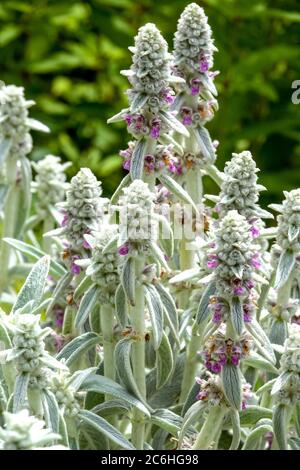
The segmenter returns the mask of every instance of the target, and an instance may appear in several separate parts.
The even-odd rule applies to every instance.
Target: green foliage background
[[[49,151],[73,162],[71,173],[76,172],[80,166],[89,166],[103,182],[106,194],[110,194],[122,176],[121,163],[118,151],[126,146],[127,136],[124,124],[107,126],[106,120],[126,104],[126,79],[119,76],[119,70],[129,66],[131,58],[127,47],[132,44],[138,27],[149,21],[156,23],[172,47],[172,39],[178,17],[188,0],[81,0],[42,0],[20,1],[0,0],[0,54],[1,80],[25,86],[27,97],[36,101],[37,105],[32,111],[32,115],[48,125],[53,132],[49,135],[34,135],[37,150],[33,152],[32,158],[37,159]],[[250,148],[262,172],[261,181],[270,191],[263,202],[281,200],[282,189],[291,189],[300,185],[300,106],[291,103],[292,82],[300,78],[300,0],[206,0],[197,2],[206,9],[219,51],[216,55],[215,68],[221,72],[216,81],[219,91],[220,110],[209,127],[212,137],[220,141],[218,165],[221,170],[232,152]]]

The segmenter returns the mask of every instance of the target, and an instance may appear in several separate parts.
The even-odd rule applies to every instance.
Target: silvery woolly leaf
[[[231,364],[225,364],[222,368],[221,375],[222,383],[225,396],[228,401],[233,408],[239,411],[241,409],[242,399],[242,394],[241,373],[238,367]]]
[[[157,350],[161,344],[163,333],[163,306],[159,295],[157,291],[154,286],[150,285],[145,285],[144,287],[145,295],[145,299],[149,314],[152,327],[153,337],[153,341],[154,349]]]
[[[179,273],[174,276],[169,280],[170,284],[174,284],[179,283],[186,282],[191,280],[198,276],[200,273],[200,269],[198,268],[193,268],[186,270]]]
[[[63,348],[57,355],[56,357],[58,361],[65,360],[66,364],[70,367],[74,362],[85,354],[88,350],[100,343],[100,337],[96,333],[92,332],[87,332],[75,338],[70,342],[66,345]]]
[[[74,373],[68,381],[68,386],[70,386],[76,391],[79,389],[82,384],[87,378],[88,377],[96,372],[97,368],[98,367],[91,367],[86,369],[77,371]]]
[[[86,292],[83,296],[80,303],[75,319],[75,327],[77,328],[81,328],[84,324],[91,312],[93,308],[97,302],[99,298],[99,289],[97,285],[92,285]]]
[[[143,412],[146,416],[150,416],[148,409],[144,404],[131,394],[123,387],[119,384],[110,379],[103,376],[97,375],[91,375],[81,385],[80,389],[97,393],[110,395],[127,403]]]
[[[131,410],[131,406],[121,400],[109,400],[109,401],[101,403],[95,406],[91,411],[94,413],[103,417],[114,416],[117,414],[126,414]]]
[[[187,192],[182,188],[182,186],[177,183],[173,178],[168,175],[162,174],[161,173],[158,177],[161,183],[175,195],[178,199],[192,207],[196,214],[200,213],[199,212],[194,202]]]
[[[59,420],[60,416],[59,411],[59,407],[55,395],[49,390],[43,389],[41,395],[44,414],[44,418],[46,423],[46,427],[50,429],[55,433],[59,433]]]
[[[260,406],[252,405],[247,405],[247,407],[239,412],[240,418],[240,426],[243,427],[251,427],[257,423],[260,419],[265,418],[272,419],[272,414],[273,416],[272,410]]]
[[[300,231],[299,227],[296,226],[291,224],[288,229],[288,238],[289,242],[293,242],[298,236]]]
[[[131,364],[131,347],[135,340],[132,338],[123,338],[116,345],[114,354],[115,360],[115,365],[117,373],[127,390],[137,397],[140,401],[144,402],[144,399],[141,394],[140,390],[139,390],[134,377]]]
[[[289,380],[289,379],[293,374],[289,372],[283,372],[277,377],[274,383],[271,391],[271,395],[274,395],[280,391],[286,385]]]
[[[199,392],[199,383],[195,381],[192,386],[188,393],[187,397],[183,405],[181,413],[182,416],[186,416],[185,415],[191,406],[197,401],[197,397]]]
[[[132,180],[138,179],[142,179],[144,168],[144,158],[146,154],[147,150],[147,142],[145,138],[142,138],[136,142],[134,148],[131,159],[130,169],[130,173]]]
[[[276,364],[276,359],[272,346],[268,337],[255,318],[254,319],[253,317],[251,322],[244,323],[246,328],[254,338],[256,343],[267,353],[267,358],[274,364]]]
[[[252,367],[272,373],[277,375],[278,371],[274,365],[263,357],[256,353],[256,352],[252,351],[250,356],[249,356],[244,359],[243,360],[243,364]]]
[[[109,440],[115,443],[119,446],[125,449],[131,450],[135,450],[134,446],[114,427],[102,418],[87,410],[81,410],[79,413],[79,417],[82,421],[90,426],[94,427],[100,434],[104,434]]]
[[[197,141],[200,148],[201,152],[205,158],[207,158],[213,163],[216,157],[216,152],[211,140],[211,138],[208,131],[204,127],[200,127],[194,130]]]
[[[36,260],[38,260],[46,254],[37,248],[22,241],[11,238],[4,238],[3,240],[11,246],[27,256]],[[60,264],[55,261],[51,260],[50,263],[50,274],[54,276],[61,276],[66,273],[66,269]]]
[[[162,284],[158,283],[154,285],[155,289],[157,290],[163,305],[164,306],[168,316],[173,325],[176,332],[178,331],[179,323],[178,325],[178,320],[177,309],[174,301],[172,296],[166,289]]]
[[[283,206],[280,204],[271,204],[267,206],[269,207],[273,210],[278,211],[276,212],[282,213],[283,209]]]
[[[283,405],[277,405],[274,410],[273,415],[273,431],[278,444],[280,450],[287,450],[287,425],[288,427],[287,418],[287,406]]]
[[[205,411],[206,410],[208,405],[205,402],[201,401],[196,401],[187,411],[184,416],[184,417],[178,440],[178,447],[180,450],[182,442],[188,430],[194,423],[199,422],[202,415]]]
[[[120,279],[126,296],[130,304],[130,305],[134,306],[135,304],[135,263],[134,259],[129,257],[130,258],[127,258],[122,268]]]
[[[271,432],[272,432],[272,426],[267,424],[266,424],[259,426],[250,432],[247,437],[242,448],[242,450],[251,450],[255,448],[255,446],[259,441],[266,433]]]
[[[125,117],[125,115],[129,112],[129,108],[128,108],[121,110],[121,111],[107,120],[107,122],[108,124],[116,122],[123,121]]]
[[[117,234],[116,236],[112,237],[109,241],[104,247],[102,251],[103,255],[104,254],[115,252],[117,251],[118,239],[119,238]]]
[[[34,130],[43,132],[48,133],[50,132],[50,129],[45,125],[39,121],[35,119],[31,118],[27,118],[26,123],[30,128]]]
[[[279,289],[285,285],[288,280],[291,273],[295,265],[296,257],[295,259],[295,254],[293,251],[289,250],[285,250],[281,254],[277,268],[274,288]]]
[[[123,189],[128,186],[131,182],[131,178],[130,174],[127,174],[122,180],[121,182],[113,194],[110,200],[110,201],[112,205],[117,203],[119,196],[123,194]]]
[[[16,413],[22,409],[25,408],[27,397],[27,393],[30,376],[28,373],[22,373],[18,375],[17,375],[15,383],[14,391],[13,396],[13,413]]]
[[[241,432],[240,423],[239,412],[236,410],[230,410],[229,413],[230,418],[232,427],[232,439],[229,450],[236,450],[238,449],[241,437]]]
[[[287,322],[284,321],[279,318],[278,319],[274,318],[271,325],[270,329],[269,336],[271,343],[277,344],[279,345],[283,345],[288,335],[288,326]]]
[[[186,137],[189,137],[189,132],[186,128],[172,113],[165,111],[159,111],[159,116],[169,128],[181,134]]]
[[[50,257],[47,255],[42,258],[34,265],[25,282],[18,294],[17,298],[12,310],[12,313],[14,313],[19,309],[23,307],[26,303],[33,299],[34,301],[34,306],[37,307],[41,301],[44,291],[45,285],[49,271]]]
[[[5,346],[3,347],[6,349],[7,349],[11,348],[12,344],[7,330],[5,326],[1,321],[1,317],[0,319],[0,344]]]
[[[11,140],[7,139],[3,139],[0,143],[0,168],[4,163],[9,153],[11,146],[12,143]]]
[[[166,217],[163,216],[159,218],[160,225],[159,223],[160,228],[159,235],[159,242],[167,256],[170,258],[173,256],[174,250],[174,237],[172,228]]]
[[[93,282],[91,278],[87,276],[82,279],[82,280],[78,285],[75,290],[73,296],[73,300],[76,302],[80,299],[83,294],[92,286]],[[69,281],[72,279],[72,275],[70,273],[69,275],[71,278]]]
[[[139,111],[140,109],[144,107],[148,100],[148,95],[141,93],[137,92],[133,97],[133,98],[131,101],[130,107],[130,111],[131,113],[135,113]]]
[[[183,418],[182,417],[167,409],[157,409],[152,413],[151,418],[151,422],[171,434],[177,436],[177,434],[180,430],[183,422]]]
[[[115,298],[115,310],[116,316],[122,328],[125,328],[128,322],[128,312],[127,301],[124,290],[122,285],[120,284],[117,289],[116,291]]]
[[[173,360],[173,354],[171,346],[169,341],[167,335],[163,332],[162,340],[158,349],[156,353],[156,366],[157,378],[156,383],[157,389],[162,388],[168,381],[173,372],[174,361]]]
[[[233,328],[237,335],[240,336],[243,330],[244,326],[243,308],[242,304],[241,299],[237,297],[233,297],[230,303],[231,320]]]
[[[293,437],[291,438],[290,438],[288,442],[291,447],[292,450],[300,450],[300,438]]]
[[[152,255],[154,259],[158,265],[159,269],[162,267],[163,267],[166,272],[170,272],[170,269],[167,263],[164,253],[155,241],[150,241],[149,243],[149,247],[151,251]]]
[[[195,320],[196,324],[200,325],[202,322],[206,320],[209,314],[210,297],[214,295],[216,290],[216,286],[215,282],[211,281],[205,289],[201,297],[197,311]]]

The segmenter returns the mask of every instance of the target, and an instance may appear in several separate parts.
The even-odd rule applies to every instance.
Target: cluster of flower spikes
[[[16,368],[18,373],[29,373],[33,378],[33,382],[37,381],[39,376],[43,382],[45,379],[45,375],[43,372],[43,357],[45,354],[45,347],[44,338],[51,333],[51,328],[46,328],[42,329],[39,323],[40,321],[40,315],[36,315],[29,313],[20,313],[16,312],[11,318],[12,328],[14,332],[12,342],[13,346],[11,358],[15,360]],[[10,356],[6,358],[9,360]]]
[[[202,127],[207,122],[213,118],[215,112],[219,107],[214,95],[218,94],[213,82],[216,72],[209,71],[213,65],[213,54],[216,49],[213,43],[212,34],[208,21],[203,9],[194,2],[186,7],[180,17],[174,39],[174,49],[173,53],[175,70],[174,73],[184,78],[185,82],[184,85],[178,84],[179,94],[173,106],[178,110],[180,119],[184,125],[194,128]],[[215,149],[209,155],[202,152],[196,155],[195,163],[200,164],[212,163],[215,158]],[[185,157],[188,163],[192,164],[189,154]]]
[[[148,184],[140,180],[134,180],[129,187],[123,189],[123,194],[119,200],[120,222],[119,231],[120,229],[120,243],[119,254],[123,256],[128,253],[132,256],[148,252],[149,244],[157,239],[157,225],[154,216],[154,195],[150,190]]]
[[[261,222],[260,217],[264,216],[264,213],[257,203],[258,203],[260,191],[266,189],[261,185],[257,184],[257,172],[259,171],[253,158],[250,151],[244,151],[240,153],[233,153],[231,160],[225,164],[224,175],[224,179],[221,186],[221,190],[216,207],[216,209],[221,219],[231,210],[236,210],[247,219],[250,225],[250,229],[251,235],[255,238],[260,235],[260,228]],[[266,211],[265,216],[269,216]]]
[[[54,394],[56,398],[58,404],[63,410],[65,416],[70,418],[77,416],[81,408],[78,394],[75,390],[70,383],[71,377],[69,371],[64,371],[60,370],[57,374],[55,374],[51,377],[50,388]]]
[[[11,140],[12,144],[10,150],[10,156],[15,157],[24,156],[32,151],[32,139],[30,133],[30,127],[28,119],[28,108],[32,106],[35,102],[24,99],[24,89],[21,87],[17,87],[14,85],[6,85],[2,82],[0,82],[0,120],[1,124],[0,129],[0,134],[2,138]]]
[[[172,144],[166,146],[164,145],[157,145],[154,154],[148,154],[144,156],[144,170],[146,174],[160,173],[166,171],[172,175],[179,175],[182,173],[182,169],[180,161],[174,154]],[[128,149],[120,151],[120,156],[124,157],[123,168],[126,170],[130,170],[132,156],[136,143],[131,140],[128,144]]]
[[[276,242],[279,247],[283,250],[291,250],[296,254],[300,254],[300,189],[296,189],[289,192],[284,191],[285,199],[281,206],[276,206],[281,213],[277,218],[278,224],[278,228]]]
[[[231,364],[235,366],[239,366],[240,360],[248,356],[250,352],[252,342],[251,337],[247,333],[243,332],[240,338],[236,340],[232,340],[231,338],[226,339],[224,334],[220,329],[208,339],[204,346],[204,349],[202,355],[204,359],[205,367],[210,371],[217,374],[221,372],[222,368],[225,364]]]
[[[291,324],[289,327],[289,337],[285,340],[283,353],[280,360],[280,370],[282,379],[280,388],[275,395],[275,398],[278,403],[288,405],[296,403],[299,403],[300,397],[300,326],[296,324]]]
[[[223,404],[227,404],[225,396],[223,391],[222,382],[220,376],[215,374],[212,374],[207,370],[204,377],[197,377],[196,381],[199,385],[199,391],[197,395],[197,400],[204,402],[212,406]],[[250,384],[244,382],[242,385],[242,409],[245,409],[249,401],[252,399],[253,395]]]
[[[214,243],[210,244],[211,247],[207,256],[207,267],[213,269],[216,286],[216,295],[211,298],[210,308],[212,309],[215,322],[226,321],[228,313],[228,305],[233,297],[238,297],[243,301],[244,317],[244,321],[247,322],[251,321],[251,315],[254,309],[253,302],[255,299],[256,294],[254,290],[255,284],[254,280],[255,270],[260,268],[259,254],[256,248],[251,237],[249,237],[249,225],[246,219],[236,211],[232,210],[221,220],[216,232],[216,238]]]
[[[149,23],[139,29],[137,36],[135,38],[135,46],[129,49],[133,52],[133,63],[129,71],[123,71],[122,74],[127,75],[132,87],[128,92],[130,104],[130,110],[126,113],[124,117],[128,127],[128,131],[136,137],[143,135],[149,135],[154,139],[158,139],[162,132],[168,130],[168,126],[159,118],[159,112],[163,110],[167,110],[173,102],[173,91],[169,86],[169,82],[172,81],[171,74],[171,66],[170,55],[168,52],[168,45],[154,24]]]
[[[46,155],[45,157],[37,162],[32,162],[32,165],[36,173],[35,179],[32,183],[32,192],[37,195],[36,204],[37,213],[44,217],[48,216],[48,208],[55,205],[64,199],[66,189],[67,189],[65,170],[71,165],[69,162],[61,164],[61,158],[53,155]]]
[[[110,304],[114,306],[115,302],[115,293],[119,284],[119,276],[120,256],[115,247],[103,254],[103,250],[110,241],[118,235],[118,225],[104,225],[99,232],[94,232],[90,235],[86,236],[87,241],[91,247],[91,256],[87,261],[88,265],[85,273],[90,276],[92,280],[100,289],[100,295],[99,300],[101,304]]]
[[[55,434],[50,430],[45,428],[45,422],[33,416],[29,416],[29,411],[24,409],[17,413],[10,413],[5,411],[3,414],[5,424],[4,428],[0,427],[0,450],[34,450],[38,448],[51,446],[52,442],[60,437],[59,435]]]
[[[101,184],[92,173],[90,169],[86,168],[82,168],[71,180],[69,187],[66,192],[66,201],[57,205],[64,215],[62,226],[60,233],[68,244],[66,254],[63,259],[67,262],[70,262],[72,272],[79,275],[80,267],[75,264],[76,259],[80,259],[80,255],[84,250],[89,248],[84,238],[85,234],[89,233],[93,230],[97,230],[99,225],[103,219],[105,210],[106,200],[100,197],[102,193]]]

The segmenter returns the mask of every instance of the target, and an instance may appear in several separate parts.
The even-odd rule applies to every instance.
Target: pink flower
[[[203,55],[200,59],[200,61],[199,68],[200,72],[204,73],[208,71],[209,67],[209,63],[207,59],[208,56],[207,55]]]
[[[208,256],[207,267],[211,269],[216,268],[218,266],[218,262],[217,255],[212,255],[212,254]]]
[[[64,227],[67,225],[69,217],[68,218],[68,213],[65,211],[63,212],[64,216],[62,222],[61,221],[61,226]]]
[[[130,160],[124,160],[123,164],[123,168],[128,171],[130,170],[131,162]]]
[[[191,83],[191,93],[192,95],[196,95],[199,94],[200,89],[200,85],[201,81],[199,78],[196,77],[192,79],[190,83]]]
[[[131,124],[133,119],[131,115],[130,114],[126,114],[124,118],[127,124],[128,125],[130,125]]]
[[[81,259],[79,255],[75,255],[73,256],[72,257],[71,268],[71,272],[75,275],[79,275],[81,271],[81,267],[76,264],[75,265],[75,261]]]
[[[251,264],[255,269],[259,269],[261,267],[261,263],[259,259],[259,254],[257,253],[255,253],[252,258],[251,260]]]

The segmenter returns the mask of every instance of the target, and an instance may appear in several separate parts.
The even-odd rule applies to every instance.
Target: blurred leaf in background
[[[36,149],[31,157],[37,159],[50,152],[73,162],[72,174],[83,166],[89,166],[103,182],[105,193],[110,194],[122,176],[121,160],[117,152],[125,147],[128,137],[124,125],[107,126],[106,120],[126,104],[127,81],[119,75],[119,71],[129,66],[131,58],[127,47],[132,44],[138,27],[149,21],[157,23],[172,48],[172,40],[179,14],[189,2],[184,0],[92,0],[85,1],[51,0],[12,1],[0,0],[0,54],[1,80],[25,86],[27,97],[36,101],[37,105],[33,110],[34,117],[46,123],[52,130],[51,135],[35,136]],[[231,152],[251,149],[262,172],[260,181],[270,189],[263,203],[281,199],[282,190],[300,186],[300,105],[291,104],[292,82],[300,79],[300,0],[206,0],[198,2],[207,13],[219,51],[216,55],[215,68],[221,72],[216,81],[219,91],[220,109],[209,126],[212,136],[220,141],[218,166],[222,169]]]

